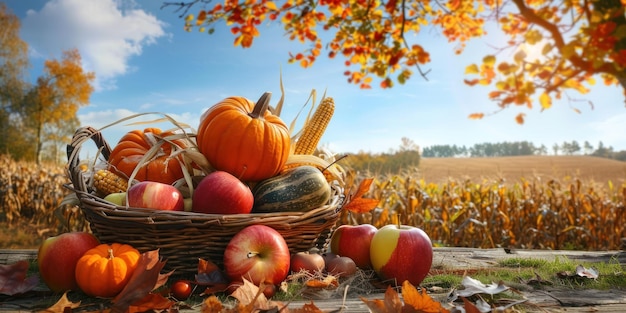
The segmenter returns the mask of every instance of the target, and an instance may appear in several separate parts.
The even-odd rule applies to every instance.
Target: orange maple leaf
[[[350,198],[349,202],[343,206],[344,209],[355,213],[365,213],[370,211],[378,205],[379,201],[378,199],[374,199],[362,198],[368,192],[373,181],[373,178],[366,178],[361,181],[358,188],[354,194]]]
[[[398,313],[403,312],[426,313],[450,313],[450,311],[442,307],[441,303],[431,298],[424,289],[420,292],[409,282],[405,281],[402,286],[402,295],[404,302],[403,303],[398,294],[391,286],[388,286],[383,299],[377,299],[369,300],[361,297],[361,300],[367,305],[371,312],[378,313]]]
[[[410,282],[404,281],[402,288],[402,294],[405,304],[410,306],[420,313],[449,313],[449,310],[442,307],[441,303],[435,300],[426,293],[425,289],[421,288],[421,292],[416,289]]]
[[[377,299],[369,300],[362,297],[361,296],[361,300],[367,305],[371,312],[376,313],[391,313],[402,312],[403,304],[397,292],[389,285],[384,295],[384,299]]]

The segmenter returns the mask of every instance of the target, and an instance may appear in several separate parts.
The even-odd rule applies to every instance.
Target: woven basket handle
[[[94,142],[105,160],[108,160],[112,149],[103,137],[101,132],[90,126],[78,128],[74,135],[71,143],[67,145],[66,149],[68,160],[68,169],[67,167],[68,175],[75,190],[88,191],[83,172],[80,167],[80,161],[79,157],[82,144],[90,139]]]

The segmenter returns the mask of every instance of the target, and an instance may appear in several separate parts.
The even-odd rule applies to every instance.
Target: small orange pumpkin
[[[126,285],[137,266],[140,255],[140,252],[130,245],[117,243],[109,244],[101,244],[89,250],[78,260],[75,271],[76,280],[79,287],[84,293],[91,296],[109,298],[116,296]]]
[[[162,138],[172,135],[174,133],[168,132],[163,132],[158,128],[147,128],[144,130],[134,130],[127,133],[121,138],[109,156],[109,170],[115,173],[129,178],[145,154]],[[182,140],[173,140],[172,143],[168,142],[163,143],[154,157],[147,162],[144,166],[139,169],[134,179],[141,181],[154,181],[169,184],[171,184],[177,180],[184,177],[182,168],[178,158],[171,156],[174,143],[184,149],[188,145]]]
[[[279,116],[272,114],[268,109],[271,94],[266,92],[256,104],[243,97],[229,97],[209,108],[201,117],[197,135],[197,142],[199,150],[215,169],[228,172],[243,181],[250,182],[260,181],[274,176],[280,172],[289,155],[291,142],[288,128]]]

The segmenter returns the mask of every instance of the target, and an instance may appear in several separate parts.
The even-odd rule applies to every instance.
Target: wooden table
[[[603,251],[599,252],[577,251],[521,250],[506,251],[502,249],[443,248],[434,248],[433,268],[462,269],[487,269],[498,264],[498,260],[510,258],[539,258],[549,260],[564,257],[582,262],[605,262],[611,260],[626,264],[626,252],[618,251]],[[523,291],[523,296],[527,298],[530,312],[626,312],[626,290],[611,290],[607,291],[589,290],[543,291]],[[345,299],[313,300],[316,306],[326,312],[340,310],[344,312],[368,312],[367,307],[363,301],[356,297]],[[37,250],[0,250],[0,264],[7,264],[26,259],[31,260],[36,259]],[[298,301],[290,303],[289,307],[301,307],[310,301]],[[370,294],[365,297],[372,299],[383,299],[384,294]],[[447,293],[436,294],[432,297],[444,299]],[[3,306],[0,302],[0,311],[8,311]],[[187,311],[192,312],[201,310],[198,308]]]

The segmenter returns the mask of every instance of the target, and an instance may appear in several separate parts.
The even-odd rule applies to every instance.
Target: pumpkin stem
[[[113,249],[111,248],[109,248],[108,251],[108,256],[109,260],[115,259],[114,258]]]
[[[258,118],[262,117],[269,107],[269,104],[271,96],[271,92],[265,92],[259,99],[256,103],[251,113],[249,113],[249,116],[253,118]]]

